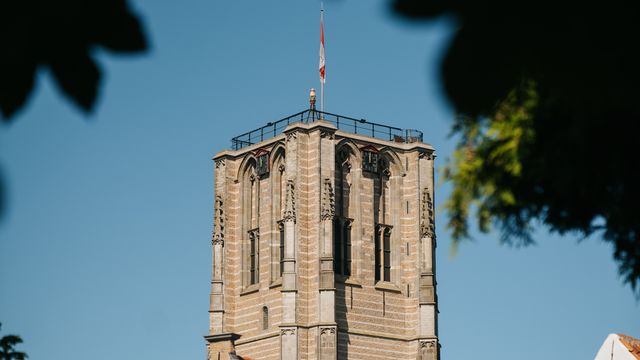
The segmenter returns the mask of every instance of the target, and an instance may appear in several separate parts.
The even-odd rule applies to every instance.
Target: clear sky
[[[191,0],[187,1],[135,0],[130,3],[143,18],[153,48],[146,56],[116,57],[104,51],[96,51],[106,75],[97,109],[87,118],[62,99],[46,70],[39,73],[35,94],[13,125],[0,127],[0,166],[8,191],[8,212],[0,222],[0,319],[4,332],[21,334],[31,359],[204,359],[210,277],[210,241],[213,213],[213,154],[230,146],[230,137],[307,108],[308,88],[318,86],[318,0],[238,1]],[[524,250],[500,246],[495,233],[462,245],[457,256],[449,257],[450,242],[441,213],[438,219],[438,282],[442,359],[592,359],[608,333],[621,332],[640,338],[640,306],[618,277],[610,246],[593,237],[577,245],[577,238],[552,236],[542,229],[537,232],[538,245]],[[441,92],[437,67],[456,24],[446,20],[418,26],[403,22],[389,14],[387,1],[327,1],[325,5],[327,76],[326,111],[424,131],[426,141],[435,146],[440,166],[451,153],[456,141],[448,137],[454,111]],[[439,204],[447,196],[450,188],[442,183],[436,190]]]

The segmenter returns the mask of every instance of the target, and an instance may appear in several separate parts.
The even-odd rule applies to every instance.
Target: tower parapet
[[[270,122],[263,126],[231,138],[232,150],[238,150],[272,138],[282,133],[286,127],[293,123],[298,122],[308,124],[315,121],[322,120],[331,124],[338,130],[349,133],[358,134],[378,139],[399,143],[411,143],[423,141],[423,132],[413,129],[404,129],[370,121],[321,111],[315,109],[315,97],[309,110],[304,110],[276,121]]]

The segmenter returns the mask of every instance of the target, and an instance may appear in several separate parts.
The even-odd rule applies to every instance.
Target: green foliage
[[[23,342],[19,336],[15,335],[4,335],[0,340],[0,360],[23,360],[28,357],[26,353],[13,350],[15,346]],[[0,330],[1,328],[1,322],[0,324]]]
[[[472,206],[477,209],[477,220],[481,231],[488,232],[493,218],[504,221],[509,215],[508,210],[518,206],[516,199],[511,189],[500,185],[514,181],[522,175],[521,152],[526,150],[534,138],[532,123],[533,112],[538,104],[538,96],[534,81],[524,81],[522,85],[510,92],[504,100],[499,103],[493,116],[489,118],[473,119],[463,115],[457,118],[454,128],[454,134],[460,135],[461,139],[453,155],[453,159],[444,167],[443,178],[452,183],[454,189],[444,205],[448,215],[448,227],[452,232],[454,252],[460,240],[469,238],[468,219]],[[524,229],[507,234],[505,241],[512,235],[516,235],[526,244],[532,242],[525,224]],[[517,223],[527,224],[527,218],[516,218]]]
[[[613,245],[613,257],[618,262],[620,274],[640,299],[640,175],[637,152],[640,129],[640,48],[637,44],[640,33],[640,8],[620,0],[613,0],[605,4],[585,2],[559,8],[555,2],[490,0],[486,1],[394,0],[393,5],[396,12],[411,20],[428,19],[447,14],[456,21],[456,30],[442,63],[443,90],[460,115],[453,129],[462,139],[443,176],[453,183],[454,191],[445,205],[456,244],[469,235],[468,220],[474,208],[481,231],[487,231],[492,223],[501,227],[502,242],[525,244],[532,242],[530,224],[534,221],[547,225],[550,230],[563,234],[571,232],[585,237],[595,234]]]

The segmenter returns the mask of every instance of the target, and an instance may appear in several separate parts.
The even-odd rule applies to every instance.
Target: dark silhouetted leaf
[[[81,108],[85,111],[91,110],[97,95],[100,78],[100,73],[94,61],[86,54],[64,54],[74,56],[67,56],[55,59],[50,62],[51,69],[53,74],[64,93],[70,97]]]
[[[125,0],[60,0],[56,1],[34,0],[0,1],[0,45],[1,49],[0,64],[0,111],[4,122],[9,121],[25,103],[32,90],[34,75],[40,66],[49,66],[62,91],[77,105],[84,111],[90,111],[95,103],[101,79],[99,68],[90,55],[95,48],[100,47],[119,53],[143,52],[147,47],[146,39],[139,20],[129,9]]]

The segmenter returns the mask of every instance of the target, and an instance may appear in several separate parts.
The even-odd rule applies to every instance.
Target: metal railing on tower
[[[413,129],[404,129],[342,115],[316,110],[314,106],[311,108],[294,114],[273,122],[269,122],[265,125],[261,127],[239,135],[232,138],[232,149],[237,150],[267,140],[280,134],[289,125],[296,122],[308,123],[320,120],[326,121],[333,124],[339,130],[355,134],[359,134],[383,140],[404,143],[423,142],[423,132]]]

